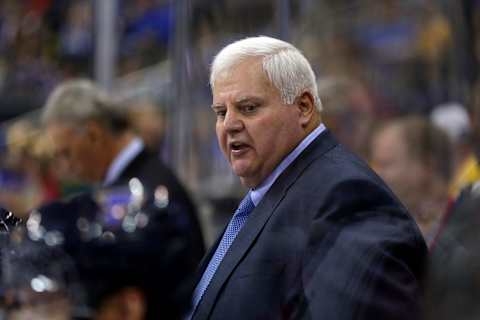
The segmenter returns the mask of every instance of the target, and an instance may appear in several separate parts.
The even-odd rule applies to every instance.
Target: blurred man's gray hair
[[[101,120],[109,117],[109,113],[116,111],[115,103],[109,98],[108,94],[97,86],[91,81],[87,79],[76,79],[67,81],[56,87],[49,97],[42,113],[41,119],[44,124],[54,122],[81,123],[91,119]]]
[[[287,104],[292,104],[296,98],[306,91],[310,93],[313,97],[316,108],[320,111],[322,110],[322,105],[318,95],[315,75],[310,64],[301,52],[291,44],[284,41],[269,37],[263,36],[246,38],[232,43],[223,48],[215,57],[211,66],[210,83],[212,90],[214,87],[215,81],[221,73],[227,72],[243,61],[251,57],[262,57],[262,67],[268,78],[271,82],[279,91],[283,102]]]

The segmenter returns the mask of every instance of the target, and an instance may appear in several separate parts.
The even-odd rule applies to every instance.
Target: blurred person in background
[[[119,63],[119,70],[120,74],[126,74],[153,65],[166,58],[168,54],[168,49],[174,33],[175,19],[174,7],[169,1],[147,0],[135,1],[123,2],[120,12],[123,28],[120,40],[121,41]]]
[[[479,247],[480,239],[479,235],[480,225],[480,178],[463,188],[445,222],[438,240],[433,248],[430,261],[426,290],[424,311],[426,320],[443,320],[452,319],[465,320],[478,319],[480,315],[480,306],[478,302],[480,298],[480,253]],[[480,98],[479,83],[473,85],[472,98],[469,111],[471,120],[472,138],[477,167],[480,156]]]
[[[368,155],[369,151],[368,144],[375,122],[380,121],[385,121],[393,116],[393,112],[379,103],[365,83],[358,80],[348,78],[332,77],[320,77],[317,83],[319,94],[322,98],[322,103],[323,107],[322,118],[326,126],[333,132],[340,142],[365,160],[368,159]]]
[[[449,137],[452,145],[452,178],[450,184],[450,196],[455,199],[462,188],[476,180],[480,179],[480,170],[476,166],[476,158],[473,151],[474,148],[471,137],[471,123],[467,108],[462,104],[454,102],[450,102],[435,106],[430,115],[431,122],[445,131]]]
[[[43,111],[42,120],[46,127],[47,133],[51,141],[58,166],[75,179],[95,185],[111,186],[126,185],[133,178],[138,178],[149,192],[153,195],[159,188],[166,187],[169,191],[171,199],[178,205],[182,206],[185,222],[190,224],[189,235],[193,245],[191,254],[192,264],[198,263],[204,252],[204,244],[195,206],[187,192],[170,169],[163,163],[156,153],[152,153],[145,147],[145,143],[132,129],[125,113],[125,108],[116,102],[92,82],[84,79],[77,79],[63,82],[51,93]]]
[[[471,185],[480,179],[480,153],[479,149],[480,137],[480,126],[478,118],[480,113],[479,109],[480,101],[480,82],[478,82],[472,87],[471,98],[471,106],[469,109],[469,123],[470,129],[469,131],[468,142],[471,148],[470,153],[463,162],[458,171],[452,185],[452,194],[456,197],[458,197],[462,189]]]
[[[449,96],[451,88],[449,88],[450,82],[445,80],[450,76],[451,59],[455,59],[454,55],[456,47],[453,34],[456,30],[448,16],[447,2],[443,4],[437,1],[425,1],[419,8],[420,14],[417,27],[415,55],[414,60],[415,65],[410,79],[414,83],[420,96],[423,91],[425,105],[432,106],[436,105],[450,98]]]
[[[59,182],[52,166],[52,154],[48,144],[48,140],[40,127],[27,118],[14,121],[7,129],[6,134],[6,142],[7,148],[6,153],[2,160],[2,168],[0,176],[1,189],[0,192],[0,203],[16,213],[18,217],[25,218],[30,210],[43,204],[59,198],[61,194],[61,190]]]
[[[64,14],[65,18],[64,22],[59,29],[58,38],[59,55],[64,68],[69,72],[75,74],[85,74],[85,70],[89,70],[91,62],[91,57],[93,53],[94,34],[93,11],[93,5],[91,1],[81,0],[75,0],[69,2]]]
[[[38,101],[43,101],[55,84],[59,79],[59,75],[51,48],[47,45],[52,43],[52,37],[45,22],[44,17],[27,11],[25,12],[18,11],[17,25],[13,26],[13,30],[3,30],[6,32],[12,32],[13,42],[6,47],[4,56],[7,60],[5,66],[5,72],[1,94],[11,99],[15,99],[20,104],[27,104],[30,106]],[[21,5],[16,10],[25,10]],[[30,88],[26,92],[25,88]]]
[[[212,109],[216,117],[216,131],[219,145],[234,172],[248,191],[225,230],[201,264],[197,285],[193,295],[192,319],[419,319],[420,284],[427,250],[421,234],[413,220],[381,179],[362,161],[339,144],[322,122],[315,76],[308,61],[294,46],[281,40],[265,37],[254,37],[233,42],[221,50],[213,61],[210,80],[213,97]]]
[[[175,204],[169,197],[168,189],[150,199],[142,199],[143,195],[136,190],[137,185],[132,188],[108,188],[68,201],[51,203],[32,212],[24,227],[10,228],[9,241],[1,247],[2,261],[0,294],[3,308],[9,319],[59,320],[63,319],[134,320],[179,319],[188,307],[191,282],[189,249],[191,244],[182,217],[182,207]]]
[[[420,228],[429,246],[431,246],[438,232],[442,219],[447,211],[450,202],[449,195],[449,183],[451,175],[451,147],[449,139],[445,132],[431,124],[428,118],[420,116],[408,116],[406,117],[392,120],[381,126],[373,133],[371,143],[371,164],[376,172],[381,176],[412,214]]]
[[[464,218],[460,213],[457,217],[455,213],[457,207],[462,205],[462,203],[476,197],[478,189],[478,184],[480,180],[480,176],[476,175],[476,173],[480,172],[479,166],[480,156],[480,81],[473,86],[473,88],[469,111],[471,132],[471,139],[473,151],[473,156],[472,161],[466,164],[471,165],[464,169],[470,169],[465,177],[468,178],[463,181],[463,186],[453,205],[453,209],[446,218],[444,222],[444,227],[448,232],[448,229],[455,229],[457,224],[465,223]],[[477,219],[474,217],[470,217],[467,219]]]
[[[476,183],[463,191],[462,199],[451,212],[452,217],[442,232],[432,251],[427,281],[424,305],[424,320],[471,320],[480,318],[480,306],[478,302],[480,298],[480,256],[479,243],[480,217],[479,213],[480,203],[480,184]]]

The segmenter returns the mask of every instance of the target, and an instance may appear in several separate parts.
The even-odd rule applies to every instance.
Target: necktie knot
[[[253,202],[249,194],[247,194],[241,202],[238,207],[234,215],[235,216],[248,216],[249,214],[254,208],[255,207]]]

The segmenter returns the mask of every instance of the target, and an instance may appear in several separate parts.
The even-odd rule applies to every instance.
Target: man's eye
[[[217,117],[224,117],[226,113],[225,110],[215,110],[215,113]]]
[[[256,106],[254,105],[245,105],[243,108],[244,112],[254,112],[256,110]]]

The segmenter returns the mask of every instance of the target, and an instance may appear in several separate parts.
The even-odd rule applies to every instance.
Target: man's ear
[[[317,112],[313,96],[310,92],[306,91],[299,96],[295,99],[295,103],[300,113],[300,124],[304,127],[305,127],[310,124],[312,118],[315,114]]]

